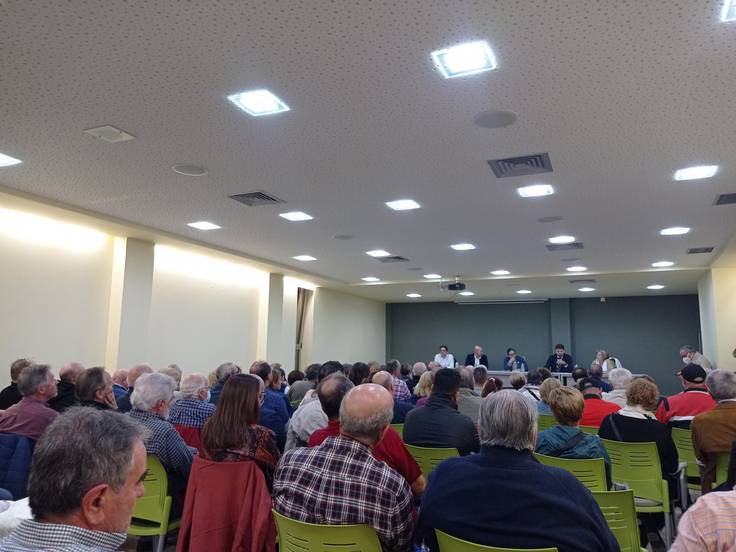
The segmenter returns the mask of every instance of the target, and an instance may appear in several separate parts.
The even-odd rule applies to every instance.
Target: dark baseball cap
[[[584,392],[589,389],[595,388],[602,389],[602,383],[600,379],[590,377],[586,377],[579,380],[578,385],[581,392]]]
[[[697,364],[688,364],[678,373],[684,380],[692,383],[703,384],[707,376],[705,369],[701,366]]]

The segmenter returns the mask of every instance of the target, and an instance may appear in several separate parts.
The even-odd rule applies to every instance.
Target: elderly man
[[[708,358],[707,358],[695,348],[689,345],[683,345],[680,349],[679,354],[685,364],[696,364],[704,368],[708,372],[713,369],[712,364]]]
[[[676,395],[662,399],[657,409],[656,414],[658,420],[673,427],[689,429],[692,421],[695,416],[712,410],[716,407],[716,403],[709,393],[705,383],[707,374],[704,368],[696,364],[689,364],[682,369],[678,375],[684,391]]]
[[[285,395],[271,388],[272,378],[272,368],[266,361],[257,361],[250,367],[250,373],[262,379],[265,387],[265,395],[260,409],[259,420],[259,424],[270,429],[274,432],[279,450],[283,451],[285,446],[286,438],[286,427],[289,421],[290,414]]]
[[[414,390],[420,379],[422,374],[428,371],[427,366],[422,362],[416,362],[412,368],[412,376],[406,383],[407,387],[412,394]]]
[[[407,414],[404,426],[403,437],[405,443],[416,446],[448,448],[456,448],[462,456],[479,450],[478,435],[474,421],[460,413],[457,405],[460,386],[460,373],[455,369],[442,369],[436,370],[431,394],[425,406],[420,408],[416,408]]]
[[[240,373],[240,368],[235,364],[231,362],[227,362],[218,366],[215,372],[218,383],[211,389],[210,402],[215,405],[216,405],[225,383],[230,376],[234,374]]]
[[[580,380],[578,384],[579,389],[583,394],[585,405],[582,417],[580,421],[580,425],[588,427],[600,427],[602,421],[610,414],[617,412],[622,409],[619,405],[602,399],[602,391],[599,380],[595,378],[587,377]]]
[[[117,369],[113,374],[112,378],[113,384],[113,392],[114,392],[116,401],[119,401],[122,397],[127,395],[128,391],[128,382],[127,378],[128,374],[128,371],[124,369]]]
[[[113,390],[113,385],[111,376],[101,367],[94,367],[86,370],[77,378],[76,388],[78,397],[82,406],[92,407],[101,410],[117,410],[117,406]]]
[[[127,394],[117,401],[119,412],[128,412],[132,409],[131,398],[132,394],[134,391],[134,386],[136,382],[142,375],[152,373],[153,371],[151,366],[146,363],[142,363],[135,366],[129,370],[127,375],[128,387]]]
[[[319,447],[290,450],[282,457],[275,474],[273,495],[274,509],[283,515],[299,521],[331,525],[366,524],[374,527],[384,551],[413,551],[413,516],[412,495],[409,485],[401,475],[373,456],[373,450],[383,439],[392,418],[393,398],[385,388],[374,384],[363,384],[349,391],[340,405],[340,434],[326,439]]]
[[[67,409],[78,404],[75,385],[78,377],[85,369],[82,364],[75,362],[71,362],[63,365],[59,372],[59,381],[56,396],[49,400],[48,406],[61,414]]]
[[[603,368],[599,365],[594,365],[589,368],[588,373],[589,376],[598,380],[603,393],[608,393],[613,390],[613,386],[608,382],[604,380],[603,375]]]
[[[620,549],[591,493],[568,471],[539,464],[532,456],[537,436],[537,411],[536,406],[515,391],[503,390],[489,395],[483,400],[479,421],[482,446],[480,454],[446,460],[433,471],[422,500],[419,527],[425,543],[433,550],[438,548],[434,530],[439,530],[458,538],[482,545],[516,549],[555,548],[560,552],[614,552]],[[492,501],[488,497],[500,497]]]
[[[399,400],[395,398],[394,401],[394,411],[391,423],[394,424],[403,424],[405,421],[407,413],[415,407],[412,403]],[[381,371],[381,372],[375,373],[371,382],[382,386],[390,392],[395,397],[395,392],[393,379],[389,373]]]
[[[22,396],[18,390],[17,382],[20,374],[24,368],[33,364],[31,360],[23,358],[15,360],[11,365],[10,370],[11,382],[9,386],[0,391],[0,410],[5,410],[21,401]]]
[[[172,424],[201,430],[205,423],[214,413],[216,407],[209,402],[210,392],[207,379],[203,374],[197,373],[185,375],[180,386],[180,397],[172,404],[169,420]]]
[[[157,371],[160,373],[162,373],[170,377],[174,380],[175,384],[175,392],[179,391],[182,378],[182,371],[177,364],[171,364]]]
[[[602,397],[606,401],[619,405],[622,409],[627,405],[626,396],[626,389],[632,378],[632,373],[625,368],[615,368],[608,373],[609,381],[613,388],[613,390],[607,393],[603,393]]]
[[[480,407],[482,400],[480,394],[474,390],[475,379],[474,378],[474,371],[479,368],[473,369],[469,367],[463,367],[458,369],[460,376],[460,388],[458,392],[457,406],[460,413],[477,423]]]
[[[0,433],[8,433],[21,435],[35,441],[39,439],[49,424],[58,416],[58,412],[48,407],[47,402],[56,395],[57,385],[50,367],[45,365],[34,364],[23,369],[18,378],[18,389],[23,398],[20,402],[5,410],[0,416]]]
[[[693,446],[698,462],[704,465],[704,471],[701,480],[703,493],[709,492],[715,479],[716,463],[716,458],[719,453],[727,453],[731,451],[732,444],[736,439],[736,373],[724,370],[714,370],[709,373],[705,381],[710,394],[717,404],[713,410],[698,415],[693,418],[691,425]]]
[[[42,550],[85,552],[110,552],[119,549],[125,540],[136,500],[144,494],[143,480],[146,470],[146,453],[143,443],[146,433],[145,429],[127,417],[116,413],[74,408],[56,420],[48,429],[35,448],[28,486],[28,499],[33,519],[25,520],[0,542],[0,552],[18,552]],[[58,476],[61,468],[65,476]]]
[[[401,378],[401,363],[397,360],[389,360],[386,365],[385,371],[391,375],[394,386],[393,397],[401,401],[409,401],[411,397],[411,394],[405,382]]]
[[[473,353],[466,354],[465,362],[465,366],[477,367],[481,365],[487,367],[489,366],[487,355],[484,352],[482,346],[476,345],[473,349]]]

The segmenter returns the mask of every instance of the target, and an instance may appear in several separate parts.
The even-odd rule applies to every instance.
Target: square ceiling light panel
[[[476,74],[495,69],[497,65],[494,53],[486,41],[476,41],[461,44],[432,52],[431,56],[435,64],[444,77],[448,79]]]
[[[288,105],[270,91],[265,89],[258,89],[256,90],[244,91],[228,96],[228,100],[232,102],[236,106],[250,115],[256,117],[277,114],[291,110]]]

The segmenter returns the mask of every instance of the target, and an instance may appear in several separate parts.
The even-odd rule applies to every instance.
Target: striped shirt
[[[176,474],[186,481],[190,472],[195,450],[187,446],[182,438],[171,423],[154,413],[133,409],[127,415],[139,422],[150,430],[150,435],[145,442],[146,452],[157,457],[167,472],[171,474]]]
[[[411,394],[405,382],[399,378],[391,375],[394,391],[394,399],[401,401],[409,401],[411,398]]]
[[[93,531],[70,525],[37,522],[33,520],[24,520],[9,536],[0,541],[0,552],[20,552],[44,550],[58,552],[108,552],[117,551],[126,539],[126,533],[117,533]]]
[[[736,490],[726,492],[713,492],[700,497],[693,506],[686,511],[679,524],[677,538],[669,552],[733,552],[736,548]]]

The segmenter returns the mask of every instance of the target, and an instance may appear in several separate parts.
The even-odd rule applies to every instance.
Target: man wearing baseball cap
[[[578,387],[582,393],[584,398],[584,409],[579,425],[591,427],[599,427],[604,418],[610,414],[617,412],[622,408],[619,405],[602,399],[601,379],[590,377],[585,377],[578,381]]]
[[[656,412],[656,416],[659,421],[674,427],[689,429],[692,420],[696,415],[712,410],[716,405],[705,384],[707,374],[705,369],[697,364],[687,364],[677,375],[681,380],[684,391],[676,395],[663,399]]]

